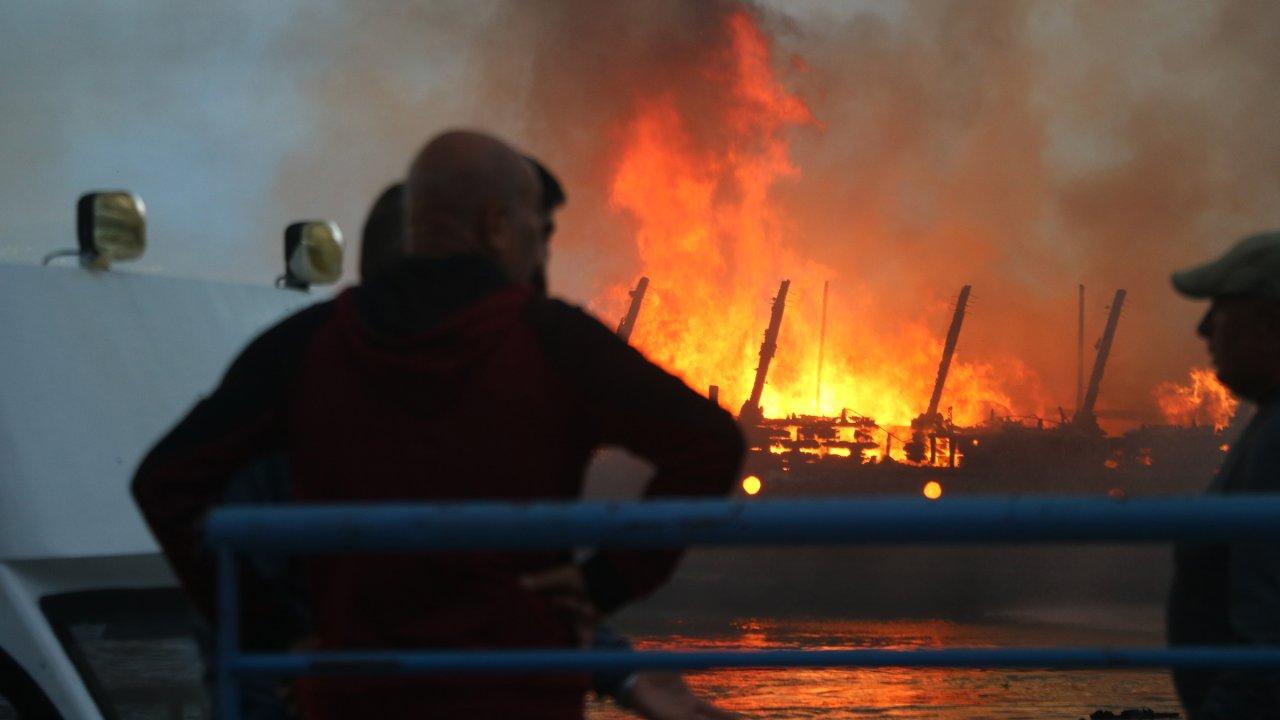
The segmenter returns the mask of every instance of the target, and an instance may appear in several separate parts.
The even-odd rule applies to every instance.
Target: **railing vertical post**
[[[220,547],[217,552],[217,636],[215,657],[216,687],[214,699],[217,720],[239,720],[241,700],[239,683],[232,670],[234,664],[240,656],[239,642],[240,626],[237,575],[235,551],[227,547]]]

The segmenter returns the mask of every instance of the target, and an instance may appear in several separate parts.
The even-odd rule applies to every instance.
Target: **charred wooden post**
[[[790,280],[782,280],[778,294],[773,301],[770,322],[766,330],[760,351],[759,360],[751,393],[739,412],[739,422],[748,425],[754,425],[764,420],[760,402],[766,379],[769,366],[777,349],[777,341],[785,306],[786,296],[789,289]]]
[[[1118,324],[1119,319],[1126,296],[1126,290],[1120,288],[1115,294],[1103,335],[1098,346],[1095,361],[1083,402],[1073,418],[1073,426],[1090,431],[1097,431],[1096,405],[1101,383]]]
[[[708,398],[712,403],[719,404],[719,385],[709,385]]]
[[[961,288],[953,316],[945,342],[942,356],[928,408],[925,413],[915,419],[912,424],[914,432],[912,440],[905,445],[906,457],[913,462],[922,462],[925,458],[925,441],[942,425],[942,419],[938,412],[940,401],[958,340],[971,291],[971,285],[966,285]],[[930,452],[930,461],[933,462],[934,452]]]
[[[938,409],[958,340],[971,290],[971,286],[966,285],[961,288],[951,323],[947,335],[941,360],[926,416],[932,418],[938,415]]]
[[[649,282],[649,277],[641,276],[634,290],[630,291],[631,303],[628,311],[617,327],[616,333],[624,342],[628,342],[635,327],[638,316]]]
[[[1084,339],[1084,314],[1085,308],[1084,285],[1080,284],[1078,288],[1079,293],[1078,312],[1077,365],[1077,377],[1076,408],[1079,409],[1083,403],[1084,386],[1083,375]]]
[[[825,344],[825,335],[827,319],[827,312],[829,281],[825,281],[823,289],[822,310],[820,332],[820,339],[816,375],[815,404],[814,412],[818,415],[822,415],[821,406],[822,373],[823,371]]]

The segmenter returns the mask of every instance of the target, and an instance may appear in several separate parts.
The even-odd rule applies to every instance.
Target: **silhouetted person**
[[[679,673],[648,671],[644,672],[596,672],[592,674],[592,689],[598,694],[611,697],[620,704],[651,720],[734,720],[738,715],[721,709],[695,695]],[[360,266],[363,279],[375,277],[403,254],[404,183],[396,183],[385,189],[376,200],[363,229],[360,250]],[[566,201],[565,191],[552,172],[534,158],[528,157],[536,172],[542,189],[541,200],[544,215],[543,236],[548,242],[555,229],[552,213]],[[630,641],[603,625],[592,632],[591,645],[597,649],[630,649]]]
[[[359,273],[362,282],[372,279],[393,261],[404,256],[403,230],[405,209],[404,200],[404,184],[399,182],[389,186],[378,196],[370,210],[362,230],[359,260]]]
[[[432,140],[414,162],[407,185],[405,256],[378,270],[366,283],[288,318],[252,342],[214,391],[150,452],[133,481],[135,497],[181,581],[201,609],[212,608],[213,564],[200,548],[199,521],[224,496],[230,475],[250,460],[282,451],[290,463],[294,495],[302,502],[567,499],[578,496],[588,459],[599,445],[620,445],[649,460],[656,468],[648,494],[720,494],[733,485],[744,448],[733,418],[636,353],[586,313],[534,291],[547,259],[541,192],[533,167],[503,143],[477,133],[452,132]],[[309,563],[312,621],[322,649],[408,647],[571,647],[578,639],[561,611],[606,612],[659,586],[675,566],[677,552],[602,552],[575,566],[567,552],[362,555],[315,559]],[[302,683],[299,699],[310,718],[579,718],[585,677],[471,677],[412,679],[336,679]],[[269,622],[270,612],[249,596],[244,604],[246,633]]]
[[[1208,492],[1218,494],[1280,492],[1280,232],[1248,237],[1214,262],[1173,274],[1173,284],[1183,295],[1212,301],[1197,331],[1207,342],[1220,381],[1238,397],[1257,404],[1257,413],[1228,453]],[[1181,544],[1175,550],[1175,574],[1168,607],[1168,637],[1173,645],[1280,645],[1280,545],[1241,543],[1215,546]],[[1255,671],[1178,670],[1173,673],[1176,687],[1191,720],[1256,720],[1280,718],[1280,670]]]

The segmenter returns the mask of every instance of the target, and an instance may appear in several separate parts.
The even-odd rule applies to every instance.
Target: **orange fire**
[[[1211,367],[1192,368],[1187,383],[1163,382],[1152,391],[1167,423],[1179,425],[1211,425],[1217,429],[1225,429],[1235,412],[1239,401],[1220,383]]]
[[[778,345],[761,404],[767,417],[807,414],[837,415],[843,409],[874,418],[884,426],[904,427],[926,407],[942,349],[942,335],[949,317],[949,298],[942,296],[904,307],[903,301],[869,297],[855,276],[845,276],[799,251],[788,219],[771,198],[773,190],[801,172],[790,160],[789,134],[822,130],[804,101],[787,90],[774,71],[771,44],[747,11],[728,14],[723,42],[697,71],[724,96],[695,119],[682,114],[677,97],[667,93],[638,99],[634,113],[618,129],[619,147],[610,189],[610,205],[633,222],[639,266],[635,273],[652,279],[631,343],[701,392],[717,384],[723,405],[736,412],[750,392],[771,301],[782,279],[792,280]],[[981,423],[992,409],[1007,415],[1012,403],[994,366],[965,361],[963,339],[940,408],[960,424]],[[616,318],[626,311],[631,278],[610,288],[594,304],[603,317]],[[816,396],[823,285],[831,281],[821,396]],[[1002,362],[1001,372],[1025,373],[1016,359]]]

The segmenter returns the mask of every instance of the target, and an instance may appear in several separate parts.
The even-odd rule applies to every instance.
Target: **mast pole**
[[[816,386],[815,397],[815,414],[821,415],[821,404],[822,378],[825,344],[825,333],[827,321],[827,316],[829,281],[825,281],[823,290],[819,353],[818,353]]]
[[[1079,293],[1078,312],[1077,370],[1076,399],[1075,407],[1079,409],[1082,405],[1084,396],[1084,326],[1085,308],[1084,285],[1080,284],[1078,288]]]
[[[1095,408],[1108,358],[1112,347],[1118,323],[1126,296],[1126,289],[1116,290],[1102,338],[1099,344],[1092,372],[1083,402],[1073,419],[1074,424],[1083,428],[1092,430],[1097,428]]]
[[[635,327],[638,316],[650,279],[646,276],[641,276],[634,290],[630,291],[631,302],[627,313],[620,322],[615,333],[625,342],[629,342],[630,337]]]
[[[770,321],[761,346],[755,378],[751,393],[739,412],[739,422],[749,425],[759,423],[763,418],[760,403],[769,367],[777,348],[777,342],[784,311],[790,280],[782,280],[779,291],[773,302]]]
[[[962,325],[964,316],[971,291],[971,286],[966,285],[961,288],[945,342],[942,356],[926,416],[932,418],[937,415],[941,397],[943,392]]]

